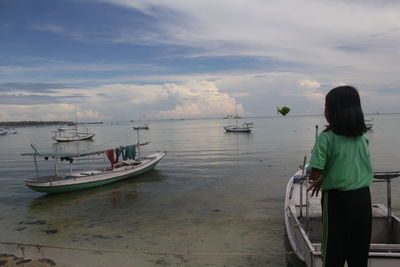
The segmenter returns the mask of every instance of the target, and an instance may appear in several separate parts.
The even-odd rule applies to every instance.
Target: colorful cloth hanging
[[[106,154],[111,164],[111,169],[114,169],[114,164],[118,162],[119,156],[119,149],[117,148],[115,149],[110,149],[106,151]]]
[[[126,147],[127,155],[128,158],[134,160],[136,155],[136,145],[131,145]]]
[[[122,155],[123,160],[131,159],[133,160],[135,158],[136,154],[136,145],[130,145],[128,146],[123,146],[119,147],[120,152]]]

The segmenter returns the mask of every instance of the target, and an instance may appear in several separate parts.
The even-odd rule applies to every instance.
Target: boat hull
[[[103,185],[112,183],[140,175],[151,170],[155,168],[158,163],[167,153],[164,152],[151,155],[148,157],[154,156],[154,158],[148,162],[140,166],[135,167],[128,170],[90,175],[84,177],[76,178],[71,178],[49,182],[42,182],[34,180],[25,180],[25,184],[33,190],[40,192],[53,194],[56,193],[62,193],[82,190],[97,187]]]
[[[233,127],[224,127],[225,131],[228,132],[240,132],[247,133],[251,132],[251,129],[249,128]]]
[[[96,134],[91,134],[86,136],[81,136],[65,137],[55,137],[54,140],[58,142],[68,142],[79,141],[88,140],[92,140],[95,135]]]
[[[149,126],[146,124],[144,125],[133,126],[134,129],[142,130],[146,130],[149,129]]]
[[[299,183],[295,182],[295,178],[301,177],[302,173],[300,169],[289,181],[286,188],[285,205],[284,211],[285,215],[285,226],[288,239],[293,251],[295,255],[309,267],[323,267],[321,255],[322,225],[322,219],[320,202],[320,198],[313,197],[310,201],[309,210],[309,216],[306,220],[306,210],[305,206],[307,193],[305,185],[301,190]],[[373,204],[373,219],[372,240],[369,254],[368,267],[381,267],[379,266],[391,267],[400,266],[400,219],[393,215],[388,222],[387,211],[385,206],[381,204]],[[303,201],[301,202],[300,191],[303,190]],[[302,217],[299,215],[302,208]],[[303,202],[303,207],[300,206]]]

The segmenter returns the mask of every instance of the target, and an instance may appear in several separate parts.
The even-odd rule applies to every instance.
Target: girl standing
[[[331,90],[326,96],[325,103],[325,117],[329,124],[325,130],[320,134],[313,150],[309,164],[311,168],[310,180],[313,182],[308,190],[312,190],[312,195],[318,195],[320,189],[322,193],[323,229],[322,254],[324,267],[338,266],[343,267],[346,260],[349,267],[368,266],[368,255],[371,238],[372,216],[371,198],[369,187],[372,182],[373,174],[370,158],[368,139],[363,135],[367,131],[358,92],[353,86],[341,86]]]

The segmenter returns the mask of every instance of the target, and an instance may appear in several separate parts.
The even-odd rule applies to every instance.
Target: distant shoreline
[[[73,124],[73,122],[71,121],[9,121],[5,122],[0,122],[0,127],[13,127],[32,126],[43,126],[58,125]]]

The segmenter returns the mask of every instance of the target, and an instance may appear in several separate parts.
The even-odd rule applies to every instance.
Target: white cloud
[[[321,91],[315,90],[317,89],[321,86],[319,82],[314,80],[304,79],[300,81],[300,87],[301,87],[307,90],[303,92],[305,96],[315,102],[320,102],[321,104],[324,100],[324,95]]]
[[[201,48],[202,52],[196,51],[192,56],[243,56],[265,58],[286,62],[297,62],[301,64],[300,68],[309,72],[320,73],[337,76],[336,80],[340,80],[350,71],[361,80],[372,77],[378,77],[375,73],[383,73],[388,69],[394,70],[391,75],[385,74],[392,80],[396,80],[400,67],[398,63],[400,59],[397,46],[400,41],[399,29],[400,17],[400,3],[395,1],[379,1],[379,5],[372,1],[348,1],[344,0],[332,1],[285,0],[278,1],[246,0],[226,1],[220,0],[186,1],[176,0],[156,1],[102,0],[110,3],[140,10],[157,18],[160,32],[143,32],[140,37],[146,42],[183,45],[190,47]],[[164,15],[163,10],[174,11],[174,16]],[[127,32],[125,41],[131,40],[132,32]],[[136,43],[140,36],[135,36]]]
[[[67,90],[54,89],[52,93],[46,95],[60,99],[64,98],[68,104],[15,105],[0,105],[0,117],[4,120],[74,120],[74,102],[78,107],[78,116],[80,121],[107,120],[127,120],[135,118],[140,114],[146,114],[146,118],[188,118],[211,117],[221,117],[234,112],[235,106],[235,98],[229,94],[221,92],[214,82],[203,80],[193,80],[189,82],[147,85],[127,84],[113,84],[88,88],[71,88]],[[242,114],[247,114],[239,102],[236,109]],[[18,91],[19,96],[35,95],[30,92]],[[76,98],[68,98],[75,95],[80,95]],[[160,106],[167,107],[160,111]]]
[[[235,98],[226,93],[221,93],[213,82],[206,81],[191,81],[179,85],[177,84],[169,84],[165,85],[166,92],[169,96],[174,97],[181,103],[169,110],[159,112],[156,116],[163,118],[175,118],[220,117],[233,112],[235,108]],[[239,113],[244,113],[243,107],[239,104],[237,107]]]
[[[64,28],[61,26],[49,24],[42,24],[38,25],[32,25],[31,28],[35,30],[42,31],[47,31],[55,33],[60,33],[64,32]]]
[[[315,89],[320,87],[320,83],[314,80],[311,80],[305,79],[300,81],[300,86],[307,89]]]

